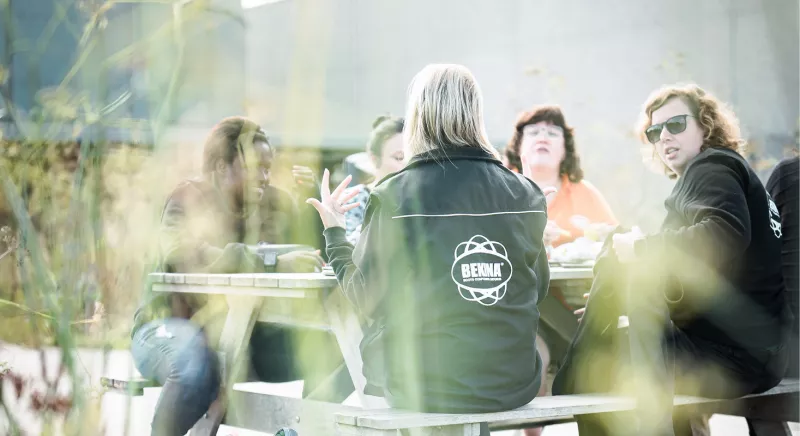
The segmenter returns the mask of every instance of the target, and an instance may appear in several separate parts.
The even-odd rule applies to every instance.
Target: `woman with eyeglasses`
[[[585,180],[575,144],[573,128],[567,125],[560,106],[539,106],[530,111],[522,113],[516,122],[514,135],[506,148],[505,155],[509,168],[516,168],[542,188],[549,187],[556,189],[556,194],[548,206],[548,222],[544,237],[546,244],[554,247],[574,240],[584,235],[584,230],[591,226],[599,224],[609,226],[617,225],[617,221],[604,197],[592,184]]]
[[[596,392],[599,385],[613,386],[614,374],[625,366],[623,380],[634,385],[641,427],[630,434],[692,434],[688,421],[672,415],[673,393],[723,399],[763,392],[779,384],[787,364],[787,326],[791,316],[787,310],[781,263],[781,227],[778,209],[752,168],[739,153],[743,144],[736,117],[723,103],[696,85],[667,86],[655,91],[644,104],[641,137],[651,145],[653,157],[669,178],[678,180],[665,203],[667,214],[659,233],[645,235],[638,231],[616,234],[606,245],[608,255],[597,261],[594,284],[570,356],[581,356],[581,347],[598,347],[616,330],[617,315],[626,314],[630,320],[626,335],[611,341],[615,347],[623,346],[629,353],[615,353],[611,356],[628,355],[630,362],[599,358],[601,351],[565,362],[554,383],[554,393]],[[614,428],[585,417],[578,420],[581,434],[615,434]],[[600,276],[612,269],[611,284],[602,285]],[[588,340],[591,331],[598,332]]]
[[[517,120],[514,135],[505,150],[506,166],[513,170],[517,169],[542,188],[549,187],[557,190],[548,203],[548,219],[543,238],[546,246],[555,247],[572,241],[584,235],[584,230],[593,226],[608,227],[617,224],[617,220],[603,196],[593,185],[584,179],[579,156],[576,149],[573,128],[567,125],[561,108],[557,106],[539,106],[519,115]],[[550,360],[549,347],[543,338],[537,335],[537,346],[543,359],[542,376],[545,379]],[[536,436],[542,433],[542,427],[525,430],[526,436]],[[547,383],[542,383],[538,396],[547,395]]]

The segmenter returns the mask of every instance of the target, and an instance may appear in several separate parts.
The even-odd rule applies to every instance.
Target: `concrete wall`
[[[130,91],[130,97],[108,118],[152,120],[159,117],[174,125],[178,135],[193,140],[203,136],[211,125],[222,117],[243,113],[245,81],[244,27],[239,0],[198,0],[182,8],[178,18],[172,4],[153,2],[116,4],[103,15],[106,23],[83,48],[79,42],[92,11],[78,8],[77,3],[63,0],[9,0],[0,7],[0,59],[11,71],[8,87],[12,102],[24,119],[34,119],[40,105],[38,96],[42,91],[60,86],[77,100],[87,96],[94,109],[102,108]],[[123,129],[111,129],[109,136],[115,139],[150,141],[149,132],[137,135]],[[64,139],[73,137],[73,126],[62,126],[63,133],[56,135]],[[8,137],[18,133],[6,125]],[[201,3],[212,10],[197,12]],[[172,102],[170,107],[163,106],[166,101]]]
[[[403,114],[407,86],[415,73],[430,62],[464,63],[476,76],[484,91],[487,129],[495,145],[502,149],[511,134],[517,113],[538,103],[560,103],[576,134],[588,179],[600,187],[624,222],[657,222],[662,201],[672,184],[644,168],[633,130],[643,100],[660,84],[693,80],[733,105],[753,146],[777,157],[799,127],[798,0],[682,0],[660,1],[609,0],[601,2],[586,0],[551,1],[537,0],[341,0],[321,2],[290,0],[247,10],[247,109],[288,145],[362,148],[374,116],[387,112]]]
[[[491,138],[502,144],[510,135],[510,127],[518,111],[537,103],[552,102],[563,105],[571,122],[585,135],[605,137],[601,130],[627,130],[637,116],[640,105],[651,90],[663,83],[694,80],[734,105],[750,135],[757,137],[773,134],[791,134],[798,125],[798,6],[797,0],[679,0],[666,2],[621,0],[596,1],[468,0],[342,0],[319,2],[289,0],[244,11],[247,22],[247,68],[248,106],[276,130],[303,145],[320,140],[331,145],[356,145],[362,142],[372,119],[381,112],[402,113],[407,83],[420,68],[431,62],[460,62],[472,69],[482,86],[486,102],[487,125]]]
[[[185,26],[186,50],[172,119],[176,140],[197,142],[222,116],[245,113],[261,121],[280,145],[361,150],[373,119],[383,113],[403,114],[407,86],[414,74],[430,62],[454,62],[470,67],[485,92],[487,130],[494,144],[501,149],[511,135],[515,117],[522,110],[541,103],[559,103],[574,127],[588,178],[605,192],[614,207],[628,215],[639,213],[639,202],[660,202],[670,183],[644,170],[632,128],[646,95],[663,83],[694,80],[733,105],[754,148],[775,157],[798,129],[800,82],[797,0],[673,0],[669,1],[593,0],[285,0],[242,11],[239,0],[207,0],[214,7],[232,14],[210,14]],[[127,88],[136,96],[118,112],[121,117],[157,117],[171,73],[177,64],[174,35],[166,34],[153,40],[127,62],[116,63],[106,77],[90,67],[75,82],[79,88],[88,89],[98,102],[110,101]],[[58,85],[75,59],[77,38],[86,19],[71,9],[70,26],[60,25],[36,65],[33,50],[17,50],[12,57],[12,90],[16,105],[29,110],[37,88]],[[129,43],[151,37],[172,18],[170,5],[119,5],[113,7],[104,47],[91,55],[96,64]],[[55,11],[54,0],[12,0],[14,32],[0,31],[35,43]],[[10,59],[5,39],[0,48],[4,60]],[[244,24],[234,17],[243,13]]]

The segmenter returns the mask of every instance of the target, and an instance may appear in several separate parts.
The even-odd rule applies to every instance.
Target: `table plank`
[[[593,269],[588,267],[584,268],[567,268],[554,266],[550,268],[550,281],[577,280],[593,279]]]
[[[209,276],[204,274],[184,274],[184,283],[188,284],[203,285],[208,285]]]
[[[207,275],[208,279],[207,284],[217,286],[226,286],[231,284],[231,280],[234,275],[228,274],[215,274],[211,275]]]
[[[255,281],[255,274],[231,274],[230,277],[230,282],[231,286],[250,287],[254,287]]]
[[[304,289],[319,288],[332,288],[338,286],[336,277],[318,273],[272,273],[250,274],[194,274],[172,273],[153,273],[149,275],[153,283],[225,285],[249,287]]]
[[[267,288],[236,286],[222,286],[179,284],[154,283],[151,289],[155,292],[188,293],[251,296],[287,298],[315,298],[324,290],[310,288],[306,289],[280,288]]]
[[[172,273],[168,274],[164,273],[162,277],[163,277],[164,283],[175,284],[181,284],[185,283],[185,274]]]
[[[332,288],[338,285],[336,277],[317,273],[273,273],[251,274],[193,274],[171,273],[151,273],[150,277],[153,283],[180,284],[188,284],[224,286],[224,285],[245,287],[295,289],[317,289]],[[551,267],[550,271],[551,281],[592,279],[593,274],[591,268],[575,268]]]

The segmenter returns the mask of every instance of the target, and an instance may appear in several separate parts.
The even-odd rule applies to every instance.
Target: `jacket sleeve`
[[[361,235],[355,247],[347,241],[345,228],[333,227],[325,230],[326,250],[330,263],[336,275],[342,290],[348,300],[356,306],[363,315],[370,317],[384,299],[390,283],[388,276],[390,272],[387,266],[394,250],[392,241],[397,237],[390,228],[389,217],[384,217],[379,197],[373,193],[368,200]]]
[[[546,297],[549,289],[550,279],[550,275],[549,262],[547,256],[546,250],[543,248],[540,252],[534,268],[539,289],[537,290],[538,296],[537,305],[541,304]]]
[[[796,201],[796,198],[792,198],[790,194],[789,186],[785,186],[785,180],[786,174],[792,173],[788,166],[794,161],[788,161],[784,160],[776,166],[766,183],[765,188],[770,196],[773,200],[780,211],[783,211],[787,203],[792,201]],[[786,214],[781,213],[781,219],[784,225],[789,225],[785,222]]]
[[[663,262],[678,258],[701,260],[705,265],[713,267],[721,266],[741,255],[750,244],[751,234],[751,223],[745,191],[746,180],[741,165],[735,159],[727,157],[716,157],[703,160],[694,164],[684,176],[686,180],[676,206],[685,219],[692,224],[675,230],[663,230],[659,233],[636,242],[635,248],[636,254],[652,259],[654,255]]]

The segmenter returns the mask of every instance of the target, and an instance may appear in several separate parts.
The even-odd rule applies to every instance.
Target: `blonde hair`
[[[446,146],[455,146],[481,148],[499,159],[499,154],[489,142],[485,129],[483,117],[483,103],[481,91],[472,73],[465,66],[450,64],[431,64],[422,69],[414,78],[409,87],[404,133],[405,144],[409,155],[413,156]]]
[[[648,145],[648,149],[651,155],[652,162],[671,179],[677,178],[677,174],[667,167],[657,155],[655,146],[648,141],[645,133],[647,128],[652,125],[652,113],[674,98],[680,98],[689,108],[692,115],[703,131],[704,139],[701,150],[711,147],[726,148],[740,153],[744,152],[745,144],[741,137],[738,119],[730,108],[724,103],[695,84],[676,84],[664,86],[651,93],[644,104],[637,131],[641,141]]]

